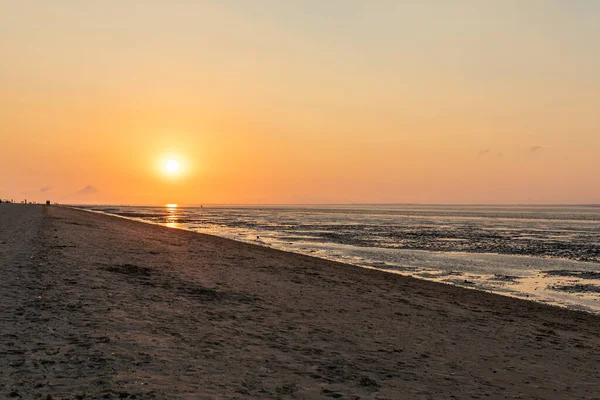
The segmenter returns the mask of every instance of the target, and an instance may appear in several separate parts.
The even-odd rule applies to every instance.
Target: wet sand
[[[66,208],[0,204],[0,398],[49,399],[95,398],[184,399],[444,399],[448,398],[537,399],[600,399],[600,318],[592,315],[481,292],[356,267],[200,234]]]

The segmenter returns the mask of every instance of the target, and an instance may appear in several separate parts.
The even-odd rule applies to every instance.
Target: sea
[[[225,205],[179,206],[173,204],[164,206],[77,206],[85,209],[179,229],[184,229],[351,264],[477,290],[481,290],[600,314],[600,206],[476,206],[434,205],[383,205],[237,206]]]

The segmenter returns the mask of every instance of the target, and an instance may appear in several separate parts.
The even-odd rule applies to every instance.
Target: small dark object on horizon
[[[46,200],[46,205],[50,205],[51,204],[50,200]]]

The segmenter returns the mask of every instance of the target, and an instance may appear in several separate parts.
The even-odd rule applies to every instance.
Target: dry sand
[[[65,208],[0,204],[0,398],[49,399],[94,398],[276,399],[470,399],[474,398],[511,399],[600,399],[600,318],[592,315],[331,262],[214,237]]]

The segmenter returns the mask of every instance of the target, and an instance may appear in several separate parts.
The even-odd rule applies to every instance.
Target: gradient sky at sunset
[[[273,0],[242,1],[74,0],[0,0],[0,198],[81,203],[157,204],[172,203],[600,203],[600,0],[411,1]],[[182,165],[177,173],[169,176],[163,165],[172,158]]]

